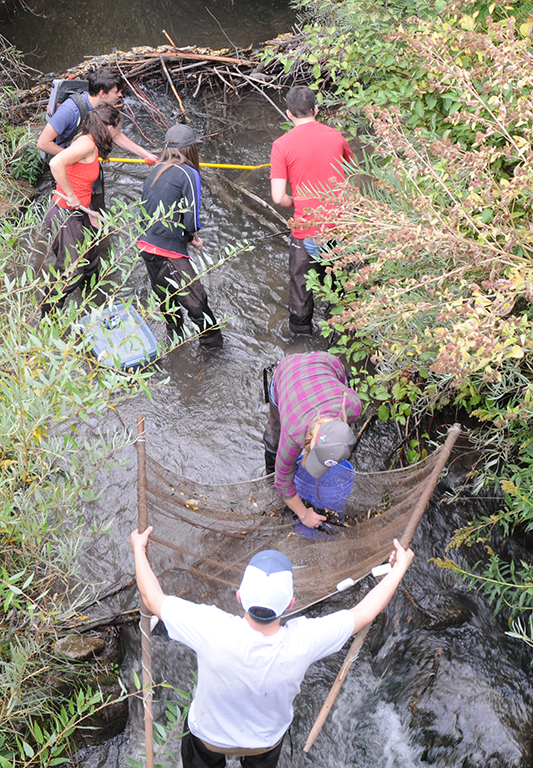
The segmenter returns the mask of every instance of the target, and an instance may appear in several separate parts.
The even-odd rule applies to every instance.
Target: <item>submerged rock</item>
[[[97,711],[83,722],[83,727],[77,730],[74,735],[75,743],[81,746],[93,746],[101,744],[121,733],[125,728],[128,717],[128,701],[124,695],[117,673],[119,665],[123,658],[123,647],[120,633],[113,628],[108,628],[84,634],[74,633],[58,639],[55,644],[54,651],[56,655],[66,657],[71,660],[88,662],[93,673],[86,676],[85,685],[95,691],[100,691],[102,704],[107,703],[106,707],[97,707]]]
[[[423,689],[411,708],[412,713],[411,726],[418,735],[417,740],[423,745],[422,760],[430,764],[470,766],[468,768],[496,768],[529,765],[528,731],[531,708],[524,707],[524,692],[514,674],[507,681],[500,676],[498,680],[492,680],[468,662],[461,662],[443,651],[436,660],[430,675],[419,681]]]
[[[106,642],[104,637],[100,636],[89,636],[85,635],[71,634],[56,641],[54,648],[55,654],[59,656],[63,655],[73,660],[85,660],[104,649]]]

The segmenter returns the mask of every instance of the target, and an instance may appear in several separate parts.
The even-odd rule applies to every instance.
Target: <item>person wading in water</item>
[[[80,256],[79,247],[85,238],[85,232],[94,239],[96,219],[80,209],[80,205],[86,208],[90,206],[94,181],[99,177],[99,156],[106,158],[112,147],[114,138],[120,130],[121,116],[116,108],[108,104],[101,104],[87,114],[82,127],[82,134],[68,147],[53,157],[50,163],[50,169],[56,181],[56,191],[65,196],[66,200],[58,195],[53,196],[54,206],[48,211],[45,221],[46,226],[56,232],[51,248],[55,258],[54,267],[59,276],[72,269],[66,284],[59,288],[57,278],[42,308],[42,315],[47,314],[52,307],[62,308],[67,295],[79,287],[83,288],[98,279],[100,260],[96,242]]]
[[[273,768],[277,765],[285,735],[293,719],[293,704],[307,670],[312,663],[340,650],[349,637],[373,621],[389,602],[414,558],[413,552],[394,540],[394,549],[389,559],[393,569],[355,607],[318,618],[298,617],[280,625],[280,616],[294,604],[292,566],[288,558],[276,550],[267,550],[256,554],[246,567],[237,596],[245,612],[244,617],[232,615],[212,605],[197,604],[164,593],[148,562],[146,551],[152,526],[140,534],[136,531],[131,534],[131,546],[134,553],[137,582],[144,606],[163,621],[171,639],[183,643],[196,652],[198,661],[198,681],[181,745],[183,768],[224,768],[227,754],[239,757],[243,768]]]
[[[197,275],[188,253],[188,244],[199,249],[204,245],[198,234],[200,227],[199,212],[201,197],[201,187],[199,171],[199,161],[195,134],[189,126],[177,124],[167,131],[161,162],[152,169],[145,182],[143,190],[143,207],[151,218],[162,205],[165,215],[172,209],[172,215],[151,224],[137,243],[147,269],[153,290],[159,298],[161,311],[171,334],[176,333],[181,337],[183,328],[181,308],[185,308],[192,322],[199,332],[199,344],[208,351],[222,348],[223,338],[220,329],[215,328],[216,320],[208,302],[207,294]]]

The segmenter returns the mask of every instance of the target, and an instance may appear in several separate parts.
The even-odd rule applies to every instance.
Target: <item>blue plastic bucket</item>
[[[322,477],[318,479],[311,476],[301,465],[301,456],[298,460],[298,466],[295,478],[295,483],[298,494],[302,500],[307,500],[321,507],[335,511],[342,512],[346,510],[347,503],[352,489],[354,476],[354,469],[350,462],[346,460],[328,469]]]

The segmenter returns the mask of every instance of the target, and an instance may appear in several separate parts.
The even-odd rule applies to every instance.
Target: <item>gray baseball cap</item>
[[[193,130],[189,126],[182,124],[176,124],[167,131],[165,138],[165,143],[168,148],[182,148],[190,146],[197,143],[197,138]]]
[[[355,436],[349,425],[342,421],[334,420],[325,423],[319,428],[314,447],[306,457],[304,466],[308,473],[317,479],[323,476],[329,468],[349,458],[355,443]]]

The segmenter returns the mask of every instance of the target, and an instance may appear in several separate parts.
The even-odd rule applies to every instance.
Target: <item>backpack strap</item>
[[[79,117],[76,125],[73,131],[67,136],[63,138],[63,141],[70,141],[78,131],[89,111],[89,107],[83,95],[76,91],[74,91],[68,94],[68,98],[71,98],[79,110]]]
[[[54,92],[57,88],[57,84],[60,84],[66,81],[60,81],[54,80],[55,87],[50,96],[49,106],[47,111],[46,118],[47,122],[49,122],[56,109],[69,98],[74,102],[79,112],[79,117],[76,124],[71,133],[64,137],[63,141],[70,142],[74,137],[78,131],[90,109],[83,95],[83,92],[79,90],[71,90],[63,91],[58,95],[62,100],[57,104],[54,100],[53,108],[51,103],[54,98]],[[38,150],[45,164],[48,165],[52,156],[40,150]],[[79,81],[81,88],[87,87],[86,81]]]

